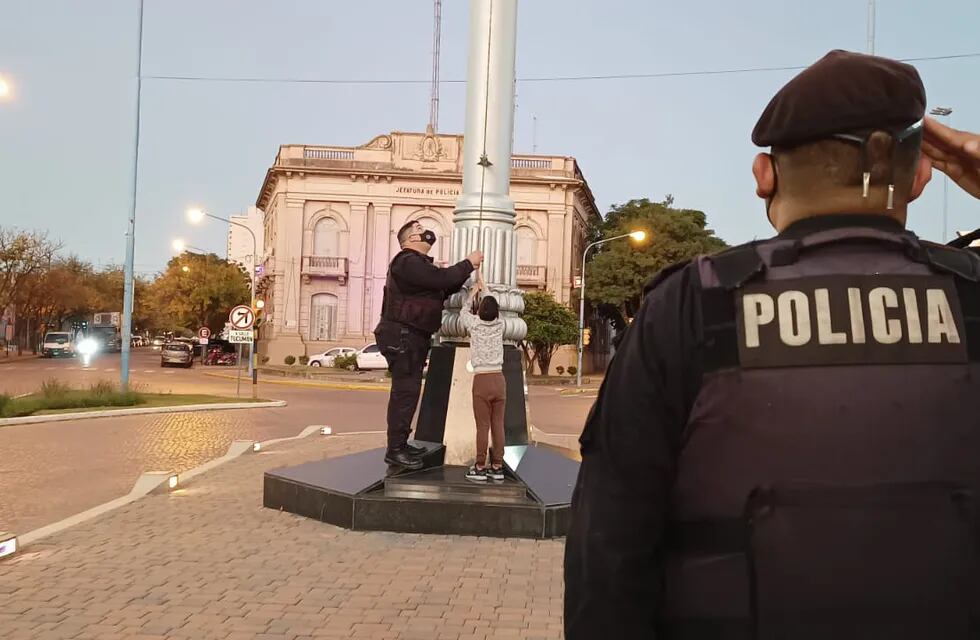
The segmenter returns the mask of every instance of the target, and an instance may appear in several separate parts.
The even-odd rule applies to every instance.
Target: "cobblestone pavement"
[[[268,469],[381,445],[379,436],[313,437],[240,458],[196,479],[177,493],[149,497],[27,547],[20,555],[0,563],[0,627],[4,640],[191,640],[353,638],[388,640],[483,640],[487,638],[561,639],[562,542],[354,532],[261,507],[262,472]]]
[[[224,454],[233,439],[263,440],[295,435],[309,424],[329,424],[336,432],[385,430],[386,391],[346,391],[284,385],[260,385],[261,396],[287,400],[286,408],[166,414],[0,427],[0,530],[24,533],[127,493],[141,472],[151,470],[185,470]],[[529,419],[541,430],[535,434],[540,440],[572,448],[593,400],[585,397],[561,395],[559,388],[530,386]],[[234,381],[204,377],[198,380],[195,372],[176,370],[177,382],[199,392],[234,395]],[[27,362],[2,367],[0,376],[32,364]],[[542,433],[567,435],[547,436]]]

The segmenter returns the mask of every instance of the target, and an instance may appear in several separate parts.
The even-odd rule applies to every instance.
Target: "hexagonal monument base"
[[[443,445],[437,443],[415,442],[429,449],[423,470],[401,473],[383,462],[384,448],[267,471],[264,480],[264,507],[287,511],[353,530],[363,530],[504,537],[545,538],[564,536],[567,532],[571,496],[578,470],[578,463],[550,448],[528,445],[508,447],[504,454],[509,476],[504,482],[477,483],[465,479],[465,467],[442,466]]]

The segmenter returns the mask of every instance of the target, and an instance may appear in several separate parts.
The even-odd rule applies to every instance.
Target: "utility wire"
[[[677,77],[708,76],[787,71],[797,71],[805,69],[810,65],[796,65],[792,66],[779,66],[757,67],[640,73],[551,76],[533,76],[517,79],[517,82],[530,83],[649,79]],[[173,75],[145,75],[142,79],[153,80],[218,82],[237,83],[286,83],[309,84],[364,85],[406,85],[431,84],[432,80],[400,79],[327,79],[305,78],[237,77]],[[897,59],[902,62],[922,62],[980,58],[980,52],[959,54],[903,58]],[[439,84],[464,84],[466,79],[441,79]]]

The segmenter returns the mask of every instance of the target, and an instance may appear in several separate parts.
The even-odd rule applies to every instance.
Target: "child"
[[[461,310],[461,321],[470,333],[471,361],[474,373],[472,393],[474,414],[476,425],[476,461],[466,474],[467,479],[479,482],[504,480],[503,460],[504,444],[504,414],[506,402],[506,385],[502,371],[503,357],[503,321],[499,316],[499,308],[496,299],[489,295],[483,296],[474,314],[474,302],[479,291],[485,288],[478,271],[478,278]],[[487,465],[488,431],[492,442],[492,460]]]

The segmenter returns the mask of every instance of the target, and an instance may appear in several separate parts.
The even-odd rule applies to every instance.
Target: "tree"
[[[631,240],[619,240],[599,247],[586,266],[587,300],[598,308],[605,317],[614,317],[609,306],[616,308],[623,317],[634,317],[641,303],[643,287],[653,275],[665,267],[701,254],[714,253],[728,245],[707,228],[706,215],[702,211],[672,208],[673,196],[667,195],[663,202],[654,203],[646,199],[632,200],[622,205],[614,205],[603,222],[593,229],[593,240],[608,238],[638,230],[646,231],[647,236],[644,242],[636,243]]]
[[[185,253],[170,260],[166,270],[149,286],[145,296],[148,310],[156,316],[158,328],[168,327],[192,336],[200,326],[207,326],[215,331],[222,329],[232,306],[250,302],[249,284],[247,276],[240,266],[211,254],[205,255]]]
[[[560,346],[568,344],[577,344],[578,336],[578,323],[576,315],[568,308],[558,303],[548,292],[529,292],[524,295],[525,307],[523,317],[528,327],[528,333],[521,345],[528,363],[527,373],[531,375],[536,361],[542,374],[547,376],[553,354]]]
[[[26,232],[0,227],[0,312],[17,302],[27,281],[35,275],[49,268],[56,254],[60,248],[59,244],[49,240],[46,233]]]

